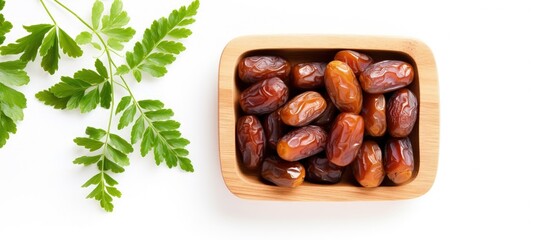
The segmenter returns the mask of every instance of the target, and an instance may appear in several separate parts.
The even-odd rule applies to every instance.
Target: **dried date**
[[[385,176],[384,165],[383,167],[382,151],[378,144],[373,141],[365,141],[360,149],[355,161],[352,166],[353,166],[353,174],[358,183],[364,187],[376,187],[380,185],[383,180]]]
[[[263,128],[258,118],[254,116],[250,115],[246,115],[239,118],[237,122],[236,131],[238,145],[240,152],[242,156],[242,162],[245,168],[252,170],[257,169],[263,159],[265,150],[265,140],[266,140]]]
[[[268,145],[268,147],[274,150],[276,150],[276,146],[278,142],[279,138],[283,136],[284,126],[284,125],[280,118],[279,111],[274,111],[266,116],[263,122],[263,125]]]
[[[365,71],[361,73],[359,78],[362,89],[367,92],[372,94],[379,93],[384,93],[396,90],[404,87],[410,84],[414,78],[414,70],[412,66],[406,62],[394,60],[387,60],[371,64]]]
[[[364,71],[373,61],[373,59],[367,55],[365,54],[350,50],[343,50],[338,52],[337,52],[334,58],[336,60],[338,60],[346,63],[353,71],[355,75],[357,75]]]
[[[334,60],[327,65],[325,73],[325,85],[328,93],[332,101],[341,112],[349,112],[357,114],[360,112],[362,105],[362,91],[353,71],[346,63],[340,61]]]
[[[291,68],[290,63],[283,58],[275,56],[251,56],[242,59],[238,66],[238,73],[241,80],[246,83],[255,83],[262,80],[275,77],[285,80],[288,78]]]
[[[364,129],[364,123],[363,118],[359,115],[348,113],[341,113],[335,120],[330,132],[326,148],[326,154],[330,162],[339,166],[347,166],[354,160],[363,141]]]
[[[366,132],[370,135],[376,137],[382,136],[385,134],[387,126],[386,113],[386,105],[385,98],[383,94],[367,94],[364,98],[364,102],[361,114],[364,119]]]
[[[297,161],[316,154],[325,150],[327,138],[327,134],[322,128],[312,125],[302,127],[292,131],[283,136],[278,142],[277,147],[278,156],[287,161]]]
[[[385,154],[386,158],[384,166],[387,176],[392,182],[398,185],[408,182],[412,178],[414,169],[414,158],[412,145],[409,138],[394,138],[388,140],[385,147]]]
[[[411,91],[407,89],[400,89],[395,92],[391,97],[388,102],[388,106],[387,110],[388,114],[387,118],[388,124],[388,129],[391,136],[396,137],[404,137],[408,136],[413,129],[417,119],[418,109],[418,104],[417,99]]]
[[[283,122],[288,125],[293,126],[303,126],[308,124],[317,118],[326,110],[327,104],[324,98],[319,93],[312,91],[308,91],[298,95],[286,103],[280,110],[280,117]]]
[[[261,169],[261,174],[262,178],[278,186],[285,187],[295,187],[300,185],[304,180],[306,172],[304,167],[301,163],[297,162],[291,162],[280,160],[279,158],[272,156],[268,156],[263,162]]]
[[[289,97],[288,88],[284,82],[279,77],[274,77],[254,84],[243,91],[240,96],[240,105],[243,111],[248,114],[255,114],[259,115],[272,112],[285,104]]]
[[[302,89],[313,89],[318,88],[324,86],[324,75],[327,63],[317,62],[312,62],[310,63],[303,63],[295,65],[292,69],[292,77],[291,81],[293,86]]]
[[[320,156],[316,155],[307,159],[307,167],[306,176],[307,180],[313,182],[317,183],[332,184],[338,183],[341,179],[343,174],[344,168],[336,165],[330,162],[325,156]]]

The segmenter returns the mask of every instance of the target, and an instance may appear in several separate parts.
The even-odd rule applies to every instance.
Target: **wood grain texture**
[[[323,201],[356,201],[410,199],[423,195],[430,189],[435,180],[438,162],[439,140],[439,103],[438,82],[435,62],[431,50],[420,41],[410,39],[383,37],[332,35],[278,35],[274,36],[245,36],[234,39],[227,44],[221,56],[219,68],[218,110],[219,152],[222,173],[225,183],[230,191],[237,196],[246,199],[271,200]],[[337,50],[349,49],[365,52],[377,61],[384,59],[399,59],[413,62],[417,73],[414,82],[409,87],[419,99],[419,115],[417,124],[410,136],[414,145],[416,166],[415,178],[407,184],[399,186],[382,186],[371,190],[355,185],[350,181],[344,181],[335,185],[322,185],[307,183],[293,189],[284,188],[268,185],[261,181],[257,174],[246,173],[239,167],[237,149],[235,142],[235,124],[239,113],[238,106],[239,91],[236,85],[236,66],[243,57],[256,54],[270,54],[282,56],[289,60],[292,64],[300,62],[315,60],[329,61]]]

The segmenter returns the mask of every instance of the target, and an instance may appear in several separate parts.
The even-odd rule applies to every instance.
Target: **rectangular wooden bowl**
[[[431,188],[436,175],[438,160],[439,138],[439,102],[438,83],[435,62],[431,50],[421,42],[411,39],[363,36],[319,35],[279,35],[275,36],[245,36],[234,39],[227,44],[221,56],[219,68],[218,104],[219,152],[222,173],[225,183],[230,191],[237,196],[246,199],[271,200],[320,201],[356,201],[409,199],[423,195]],[[331,61],[336,52],[344,49],[356,50],[371,56],[375,61],[392,59],[407,61],[415,67],[415,79],[409,87],[417,96],[419,103],[419,116],[415,127],[410,136],[413,145],[416,168],[413,181],[401,186],[382,186],[370,189],[361,187],[350,179],[334,185],[322,185],[305,182],[296,188],[285,188],[269,185],[259,179],[259,175],[244,171],[239,165],[239,155],[235,139],[235,125],[240,113],[238,101],[240,92],[237,86],[237,65],[242,58],[253,55],[275,55],[283,57],[293,64],[310,61]],[[346,178],[352,178],[351,174],[347,174]]]

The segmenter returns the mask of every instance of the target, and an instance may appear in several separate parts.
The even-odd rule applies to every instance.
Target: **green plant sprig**
[[[108,14],[104,14],[105,7],[102,1],[95,0],[92,10],[91,23],[87,22],[76,13],[58,0],[51,0],[56,4],[67,11],[86,27],[74,40],[59,27],[44,1],[39,1],[54,24],[41,24],[24,27],[30,34],[6,46],[0,47],[0,54],[20,54],[20,65],[35,60],[39,52],[42,59],[41,67],[52,75],[58,70],[59,46],[68,57],[81,57],[83,52],[78,45],[90,44],[95,48],[105,53],[106,63],[97,58],[93,69],[82,69],[70,76],[61,76],[61,81],[51,87],[36,94],[37,99],[53,108],[67,110],[78,109],[83,113],[91,112],[99,106],[110,110],[106,129],[87,127],[85,132],[87,136],[73,139],[76,144],[89,150],[90,154],[76,158],[73,163],[87,166],[96,165],[99,172],[84,183],[83,187],[96,186],[87,197],[98,200],[102,208],[109,212],[113,210],[113,197],[121,197],[121,192],[114,186],[119,183],[110,175],[123,172],[130,163],[128,155],[134,151],[133,145],[139,144],[140,153],[144,158],[151,150],[158,166],[164,161],[169,168],[177,166],[186,171],[194,172],[186,147],[190,142],[181,135],[179,122],[173,120],[174,112],[168,108],[159,100],[138,100],[123,75],[131,72],[138,82],[142,81],[144,71],[153,77],[163,77],[167,72],[167,66],[175,61],[177,55],[186,49],[180,41],[193,33],[186,26],[192,24],[200,2],[195,0],[188,7],[184,6],[171,12],[168,18],[164,17],[154,21],[150,28],[146,29],[141,40],[136,43],[132,52],[126,52],[126,63],[118,66],[111,56],[124,49],[124,45],[132,39],[136,31],[127,25],[130,19],[120,0],[114,0],[111,5]],[[132,124],[131,136],[128,140],[113,132],[114,116],[121,114],[116,128],[120,130]],[[122,88],[128,95],[121,98],[116,105],[115,90],[116,86]],[[0,63],[0,85],[1,81],[2,62]],[[0,110],[0,124],[3,117]],[[2,134],[0,130],[0,147]],[[0,93],[0,104],[3,97]],[[2,29],[0,21],[0,34]],[[25,65],[19,68],[24,69]]]

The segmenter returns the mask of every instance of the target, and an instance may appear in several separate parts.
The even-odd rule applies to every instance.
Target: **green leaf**
[[[121,166],[128,166],[129,164],[129,159],[126,154],[115,148],[112,145],[108,144],[106,150],[106,154],[112,158],[114,162]]]
[[[102,175],[103,174],[99,173],[95,175],[82,185],[82,187],[87,187],[93,184],[94,185],[98,185],[102,180]]]
[[[116,111],[115,113],[117,114],[124,110],[125,109],[130,105],[131,101],[131,96],[125,96],[123,97],[122,97],[116,109]]]
[[[55,108],[56,109],[65,109],[67,108],[67,104],[70,98],[60,98],[55,96],[54,94],[47,90],[43,90],[45,91],[38,92],[35,96],[38,100],[49,106],[51,106]]]
[[[145,130],[145,122],[143,116],[140,116],[135,122],[134,126],[132,127],[131,136],[131,143],[134,144],[138,142],[142,137]]]
[[[15,134],[17,130],[16,126],[13,120],[4,115],[0,110],[0,148],[4,146],[9,138],[9,133]]]
[[[176,139],[171,139],[167,141],[169,145],[175,148],[179,148],[183,149],[185,147],[190,143],[187,139],[181,138],[174,138]],[[166,138],[166,136],[163,137]]]
[[[1,102],[0,103],[0,111],[2,111],[6,117],[10,118],[15,122],[23,120],[24,115],[23,110],[23,109],[17,106],[11,106],[5,103]]]
[[[90,44],[92,41],[92,34],[89,32],[83,31],[85,32],[81,32],[80,34],[76,36],[75,40],[77,44],[81,45]]]
[[[84,81],[77,79],[76,79],[69,77],[64,76],[62,77],[61,78],[61,82],[53,86],[48,90],[56,96],[61,98],[68,97],[79,94],[83,94],[85,90],[91,86],[90,84]]]
[[[112,196],[120,198],[122,194],[121,193],[119,190],[114,187],[106,187],[107,192]]]
[[[67,108],[65,109],[74,109],[79,108],[79,105],[82,98],[83,98],[84,92],[82,91],[83,92],[78,92],[73,95],[69,97],[66,97],[69,99],[67,103]]]
[[[165,139],[169,140],[181,138],[181,133],[179,131],[175,130],[171,130],[169,131],[161,131],[161,134]],[[184,139],[187,141],[189,140]],[[188,144],[187,142],[186,146]]]
[[[119,122],[118,127],[119,130],[122,129],[130,124],[133,120],[137,110],[136,106],[132,104],[131,106],[124,111],[121,117]]]
[[[163,108],[164,106],[164,105],[161,101],[157,100],[142,100],[138,101],[138,103],[141,108],[151,111],[152,110],[159,110]]]
[[[101,155],[97,155],[95,156],[83,156],[78,158],[73,161],[74,164],[82,164],[86,166],[97,163],[100,160],[102,156]]]
[[[123,50],[124,46],[119,40],[112,38],[111,38],[107,40],[107,45],[111,48],[115,50],[119,51]]]
[[[43,58],[42,57],[41,65],[44,70],[52,75],[57,71],[58,67],[58,63],[60,58],[57,33],[55,29],[52,29],[45,38],[42,46],[40,49],[40,54]]]
[[[172,54],[156,53],[152,53],[147,60],[148,63],[155,65],[167,65],[172,63],[176,59]]]
[[[95,66],[97,73],[103,77],[104,79],[108,79],[109,77],[107,70],[105,66],[101,60],[97,59],[96,60],[94,66]]]
[[[12,61],[0,62],[0,82],[7,85],[18,86],[26,85],[30,79],[26,71],[25,72],[26,63],[17,59],[16,61]]]
[[[102,146],[103,148],[104,143],[90,138],[88,138],[78,137],[74,139],[74,142],[78,145],[90,150],[90,151],[94,151],[100,149]]]
[[[170,109],[161,109],[159,110],[146,112],[145,114],[147,117],[148,118],[154,121],[162,120],[166,120],[170,118],[174,115],[173,111]]]
[[[110,144],[115,148],[123,153],[128,154],[132,152],[134,150],[131,144],[126,141],[126,140],[115,134],[110,133],[112,134],[108,135],[110,136]]]
[[[98,73],[92,70],[86,69],[81,69],[74,74],[74,78],[80,80],[84,81],[90,85],[95,85],[100,84],[106,81],[106,78],[105,78]]]
[[[112,101],[112,86],[110,83],[106,82],[106,84],[105,82],[101,91],[101,107],[106,108],[104,109],[109,109],[111,105]]]
[[[76,58],[82,56],[83,52],[82,50],[75,41],[75,40],[70,37],[67,33],[60,28],[58,28],[59,34],[59,43],[63,52],[64,53],[70,57]]]
[[[102,14],[104,10],[104,6],[102,2],[98,0],[96,0],[93,6],[92,11],[92,26],[94,30],[98,30],[99,28],[100,21]]]
[[[102,50],[102,46],[98,43],[94,42],[90,43],[92,44],[92,46],[98,50]]]
[[[96,140],[100,140],[104,137],[105,137],[107,133],[106,132],[105,130],[91,127],[87,127],[85,131],[86,135],[87,135],[91,138]]]
[[[105,158],[103,163],[104,171],[108,171],[109,170],[115,173],[121,173],[125,171],[124,168],[120,166],[112,161],[106,158]]]
[[[1,13],[0,16],[0,46],[6,40],[5,36],[12,28],[13,27],[11,23],[10,22],[5,20],[3,15]],[[2,10],[5,4],[5,2],[4,0],[0,0],[0,10]]]
[[[163,17],[153,22],[149,28],[145,30],[142,41],[135,44],[132,52],[126,53],[126,61],[130,71],[123,71],[124,73],[128,72],[132,72],[137,81],[141,81],[142,76],[141,72],[145,72],[154,77],[163,77],[167,72],[166,66],[172,63],[175,56],[185,49],[182,44],[166,39],[170,37],[177,39],[185,38],[192,34],[191,30],[183,27],[194,22],[193,16],[196,15],[200,2],[196,0],[187,7],[184,6],[177,10],[172,11],[168,18]],[[171,56],[170,58],[160,58],[154,53],[160,53]]]
[[[39,25],[24,26],[25,30],[31,34],[17,40],[16,39],[16,43],[12,43],[5,46],[0,47],[0,54],[5,55],[18,54],[23,53],[20,58],[24,62],[34,61],[44,38],[45,34],[49,32],[54,26],[50,24],[37,24]]]
[[[181,124],[176,121],[172,120],[168,120],[166,121],[159,121],[153,122],[153,126],[160,131],[164,131],[175,130],[179,128]]]
[[[141,152],[140,152],[143,157],[147,155],[147,154],[152,148],[155,144],[156,140],[154,133],[151,127],[148,127],[145,131],[142,139],[140,148]]]
[[[105,181],[109,186],[113,186],[118,184],[118,182],[109,175],[105,173],[104,176]]]
[[[121,42],[127,42],[132,39],[132,38],[135,34],[136,33],[134,29],[130,28],[109,28],[111,29],[106,29],[101,31],[111,39],[108,40],[115,39]]]
[[[26,101],[25,95],[1,83],[0,84],[0,102],[1,102],[8,105],[9,106],[15,106],[22,109],[27,107],[26,106]]]
[[[91,91],[85,94],[81,100],[79,106],[82,113],[86,113],[96,108],[100,101],[100,93],[98,88],[96,88]]]
[[[194,168],[192,164],[191,163],[190,159],[189,159],[185,157],[180,157],[179,160],[179,165],[182,170],[189,172],[194,172]]]
[[[116,73],[116,75],[121,75],[125,74],[129,72],[129,67],[127,65],[123,65],[119,67],[118,66]]]

